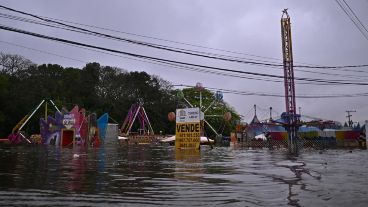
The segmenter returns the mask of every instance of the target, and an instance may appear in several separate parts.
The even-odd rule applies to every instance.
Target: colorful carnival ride
[[[39,144],[61,146],[63,147],[79,145],[84,146],[99,146],[104,141],[105,137],[108,120],[108,114],[106,113],[99,118],[93,113],[87,115],[85,109],[80,109],[76,105],[70,112],[64,108],[61,110],[58,109],[52,100],[44,99],[30,114],[25,116],[13,129],[11,134],[8,137],[11,143],[16,144],[24,143],[33,144]],[[27,136],[23,128],[41,107],[43,104],[45,107],[45,117],[39,120],[40,128],[40,133]],[[50,117],[47,113],[47,103],[51,103],[56,110],[55,115]]]
[[[202,97],[202,93],[204,89],[202,83],[197,83],[195,87],[196,90],[199,94],[199,98],[200,120],[200,127],[201,125],[200,134],[200,141],[201,145],[208,145],[212,146],[215,142],[220,143],[222,142],[222,132],[224,128],[217,130],[212,126],[208,120],[209,117],[214,118],[219,118],[225,121],[229,121],[231,118],[231,113],[227,112],[223,114],[208,114],[209,109],[217,104],[218,105],[223,105],[223,95],[221,91],[216,91],[213,98],[212,102],[207,106],[203,105]],[[177,95],[178,99],[181,103],[179,107],[184,108],[191,108],[196,107],[185,97],[183,92],[179,91]],[[210,138],[206,136],[205,129],[205,124],[212,131],[215,136],[216,140]],[[175,135],[164,139],[160,141],[164,142],[171,143],[171,144],[175,142]],[[170,112],[168,115],[168,118],[170,121],[174,121],[176,116],[174,112]]]
[[[202,104],[202,92],[204,89],[202,83],[197,83],[195,87],[196,90],[199,94],[199,106],[201,113],[201,136],[205,136],[204,124],[205,125],[206,124],[211,131],[217,136],[215,137],[221,137],[221,131],[216,129],[212,126],[208,120],[209,117],[213,117],[211,118],[217,117],[222,119],[223,117],[228,122],[231,118],[231,114],[232,113],[228,112],[224,114],[209,114],[207,113],[209,109],[213,106],[217,104],[222,103],[223,99],[223,93],[220,91],[216,91],[215,95],[214,93],[213,101],[206,107]],[[179,101],[182,100],[186,103],[184,105],[187,107],[194,107],[192,103],[188,101],[188,100],[184,95],[182,91],[179,91],[177,95]]]
[[[366,148],[366,126],[344,127],[338,122],[330,120],[325,120],[318,118],[302,115],[298,127],[298,131],[296,135],[298,140],[298,144],[301,148],[305,147],[312,148],[348,148],[353,147]],[[237,126],[237,130],[232,140],[244,143],[251,147],[288,147],[288,133],[285,127],[286,120],[282,118],[284,116],[272,118],[271,111],[269,120],[260,121],[257,116],[256,106],[254,106],[254,116],[250,123]]]
[[[153,129],[146,112],[143,106],[143,100],[141,99],[136,103],[132,104],[131,108],[129,110],[127,115],[124,120],[119,132],[118,140],[122,143],[133,144],[143,144],[158,143],[158,137],[154,133]],[[134,125],[137,120],[138,127],[137,131],[132,131]]]

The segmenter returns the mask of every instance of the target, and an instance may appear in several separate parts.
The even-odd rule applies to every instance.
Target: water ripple
[[[220,147],[213,148],[203,147],[199,153],[176,154],[175,149],[170,146],[123,146],[111,144],[100,148],[76,149],[36,146],[0,147],[0,206],[163,206],[284,206],[288,205],[297,206],[343,206],[347,205],[364,206],[368,201],[367,197],[368,193],[367,164],[368,153],[364,151],[345,151],[333,150],[320,153],[316,151],[305,152],[297,157],[291,157],[282,151],[239,149]]]

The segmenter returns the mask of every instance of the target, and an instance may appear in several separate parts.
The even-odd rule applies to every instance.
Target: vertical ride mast
[[[284,77],[285,96],[286,112],[283,117],[286,121],[286,129],[288,133],[288,144],[290,153],[296,154],[298,150],[297,143],[297,136],[298,126],[300,115],[296,114],[295,87],[294,77],[293,62],[292,46],[291,35],[291,27],[290,18],[287,12],[287,9],[284,9],[281,20],[281,25],[282,47],[283,55]]]

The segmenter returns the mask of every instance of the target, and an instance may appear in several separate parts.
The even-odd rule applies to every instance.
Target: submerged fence
[[[337,148],[346,149],[350,149],[354,148],[367,149],[366,143],[366,139],[339,140],[332,138],[327,138],[305,139],[296,139],[294,142],[299,150],[308,149],[339,149]],[[288,140],[263,140],[251,139],[249,140],[239,140],[234,144],[240,145],[244,147],[257,148],[282,149],[288,149]]]

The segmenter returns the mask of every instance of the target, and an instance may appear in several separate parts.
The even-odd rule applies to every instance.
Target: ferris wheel
[[[216,129],[212,126],[206,118],[213,117],[223,118],[225,121],[229,121],[231,118],[231,113],[227,112],[223,114],[209,114],[209,109],[214,106],[214,105],[223,103],[223,94],[221,91],[217,91],[214,93],[212,102],[207,106],[204,106],[202,93],[205,89],[202,83],[197,83],[195,87],[195,89],[199,94],[199,106],[196,106],[191,103],[185,96],[182,90],[178,91],[177,96],[178,100],[180,101],[180,100],[184,101],[186,107],[198,107],[200,110],[200,117],[202,130],[201,131],[201,136],[203,136],[204,130],[204,124],[205,124],[214,132],[216,136],[220,136],[220,135]]]

